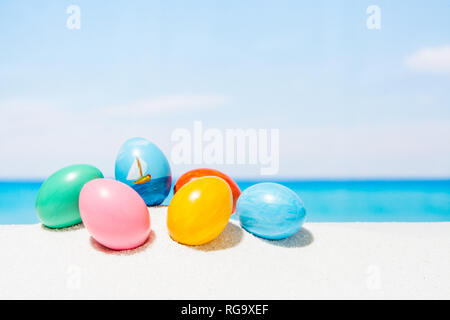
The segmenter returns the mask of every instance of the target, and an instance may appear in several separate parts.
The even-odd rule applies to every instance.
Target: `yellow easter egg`
[[[193,180],[181,187],[173,197],[168,207],[167,220],[167,227],[171,238],[180,243],[188,245],[201,245],[211,241],[217,237],[223,231],[227,224],[231,214],[233,206],[233,199],[231,190],[228,184],[222,179],[217,177],[208,176]]]

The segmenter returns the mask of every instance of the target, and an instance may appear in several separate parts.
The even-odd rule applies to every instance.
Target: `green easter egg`
[[[35,205],[38,217],[45,226],[52,228],[62,228],[74,225],[80,223],[81,219],[79,211],[79,195],[82,188],[85,184],[91,180],[99,178],[103,178],[102,172],[94,166],[83,164],[73,165],[61,169],[52,174],[43,184],[39,190]]]

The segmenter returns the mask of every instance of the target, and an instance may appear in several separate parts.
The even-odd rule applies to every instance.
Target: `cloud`
[[[421,176],[448,177],[450,173],[450,150],[448,146],[450,135],[450,127],[447,120],[435,122],[401,123],[383,124],[334,126],[330,125],[287,125],[280,128],[280,177],[378,177]],[[101,116],[94,110],[72,110],[55,103],[24,101],[0,101],[0,152],[2,156],[0,170],[0,178],[4,177],[15,178],[46,177],[61,167],[76,163],[87,163],[97,166],[106,176],[113,177],[115,158],[122,143],[127,139],[138,136],[144,137],[156,143],[170,159],[171,151],[174,144],[170,139],[173,131],[180,125],[162,121],[157,117],[149,117],[144,121],[124,120],[109,116]],[[258,176],[260,166],[238,165],[213,166],[233,176]],[[270,121],[261,121],[251,122],[247,119],[239,123],[222,123],[223,128],[263,128],[269,125]],[[172,165],[173,175],[178,176],[194,166]],[[187,120],[181,125],[192,132],[194,124]],[[209,124],[205,121],[205,128],[210,128]]]
[[[197,95],[192,96],[168,96],[136,101],[131,103],[115,106],[101,110],[101,112],[107,115],[115,117],[128,117],[130,116],[135,117],[150,116],[166,114],[180,113],[188,111],[197,111],[207,109],[215,108],[223,105],[227,100],[221,96]]]
[[[170,140],[172,128],[165,123],[160,121],[158,117],[150,117],[144,121],[126,120],[118,117],[110,116],[99,110],[71,110],[64,104],[26,100],[0,101],[0,151],[2,158],[0,169],[0,178],[4,177],[15,178],[45,177],[59,168],[76,163],[86,163],[91,164],[101,169],[105,176],[113,176],[115,158],[122,143],[127,139],[140,136],[148,138],[159,146],[166,154],[170,154]]]
[[[450,45],[443,46],[430,48],[424,48],[416,52],[410,56],[406,60],[406,65],[414,71],[434,73],[450,73]]]
[[[194,95],[190,96],[169,96],[154,98],[117,106],[94,109],[75,109],[68,106],[63,102],[36,101],[27,99],[11,100],[0,100],[0,151],[2,155],[0,170],[0,177],[22,178],[47,176],[60,167],[75,163],[90,163],[101,169],[107,177],[113,175],[115,157],[121,145],[126,139],[139,136],[148,138],[159,146],[166,154],[170,156],[172,124],[162,121],[159,115],[166,114],[176,114],[211,108],[216,108],[225,103],[225,97],[210,95]]]
[[[450,173],[450,150],[448,146],[450,139],[450,127],[445,120],[441,121],[409,123],[381,123],[361,125],[333,126],[312,126],[281,130],[280,135],[280,173],[304,177],[448,177]],[[292,148],[292,141],[296,141],[296,148]],[[289,168],[289,173],[283,170]]]

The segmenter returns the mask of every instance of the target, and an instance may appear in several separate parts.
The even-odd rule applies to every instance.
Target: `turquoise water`
[[[295,191],[302,199],[307,210],[307,221],[314,222],[352,222],[356,221],[373,222],[415,222],[450,221],[450,180],[428,180],[344,181],[276,181]],[[42,181],[28,182],[12,182],[2,181],[0,185],[0,224],[30,224],[38,222],[34,209],[34,202]],[[242,191],[258,181],[237,181]],[[163,203],[169,204],[171,195]]]

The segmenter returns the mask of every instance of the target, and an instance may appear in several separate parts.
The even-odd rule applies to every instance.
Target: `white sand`
[[[364,298],[450,298],[450,223],[307,223],[304,229],[289,239],[276,242],[266,241],[249,234],[231,222],[220,237],[211,243],[197,248],[184,246],[174,242],[168,236],[165,226],[165,208],[151,209],[152,227],[153,231],[149,242],[141,248],[121,254],[107,250],[91,239],[86,229],[80,226],[64,231],[53,231],[40,225],[20,226],[0,226],[1,259],[0,264],[0,298],[134,298],[157,299],[239,299]]]

